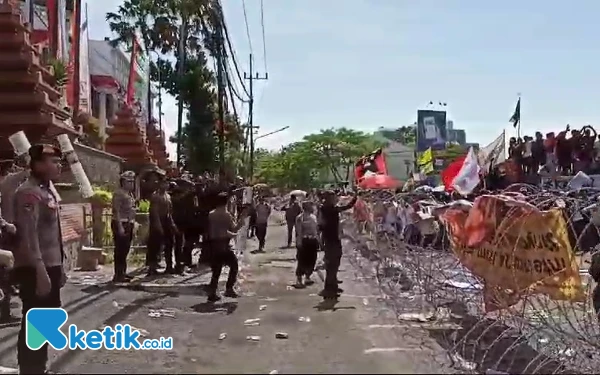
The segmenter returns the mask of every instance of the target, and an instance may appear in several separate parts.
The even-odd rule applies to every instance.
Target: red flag
[[[379,149],[366,156],[364,156],[356,162],[355,167],[355,177],[356,181],[360,181],[364,177],[367,172],[372,172],[368,174],[381,174],[386,175],[388,174],[387,167],[384,154],[383,155],[382,149]]]
[[[133,103],[135,95],[135,83],[137,75],[136,71],[136,63],[139,46],[135,35],[132,42],[132,47],[130,63],[130,67],[128,81],[126,96],[126,102],[129,106]]]
[[[466,158],[466,155],[461,156],[455,160],[447,167],[441,172],[441,177],[446,191],[453,191],[452,183],[460,171],[463,165]]]

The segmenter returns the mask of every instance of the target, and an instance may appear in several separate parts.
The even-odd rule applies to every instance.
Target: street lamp
[[[255,142],[259,139],[267,137],[280,132],[287,130],[289,127],[290,126],[286,126],[284,127],[283,127],[274,131],[261,135],[254,138],[254,142]]]
[[[249,162],[250,166],[249,170],[250,174],[249,178],[251,181],[253,177],[254,165],[254,151],[255,147],[254,146],[257,140],[261,138],[264,138],[283,131],[287,130],[290,126],[286,126],[279,129],[253,138],[250,149]],[[253,128],[251,128],[250,131],[253,131]]]

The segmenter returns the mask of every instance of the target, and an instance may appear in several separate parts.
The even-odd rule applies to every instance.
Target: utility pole
[[[224,72],[223,68],[224,64],[224,50],[223,29],[221,14],[217,15],[218,22],[216,30],[216,51],[217,69],[218,113],[218,125],[217,127],[219,140],[218,144],[219,148],[219,175],[222,180],[225,175],[225,139],[224,98],[225,94],[224,79]]]
[[[179,90],[181,90],[185,66],[186,54],[187,24],[187,20],[183,17],[180,29],[180,35],[178,59],[178,82]],[[181,168],[182,149],[183,133],[182,135],[183,113],[183,102],[182,95],[179,95],[177,125],[177,168]],[[162,103],[159,98],[159,112],[161,111],[160,107]]]
[[[253,73],[253,57],[251,53],[249,56],[249,71],[247,75],[244,71],[244,78],[249,81],[249,125],[250,138],[249,173],[249,179],[251,182],[253,178],[254,166],[254,136],[253,113],[254,98],[253,87],[253,82],[256,80],[268,80],[268,73],[265,72],[262,77],[259,73]]]

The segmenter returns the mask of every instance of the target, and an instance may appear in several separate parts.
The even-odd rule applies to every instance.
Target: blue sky
[[[522,134],[561,129],[568,122],[574,128],[600,120],[600,49],[598,45],[597,16],[600,12],[600,2],[588,0],[573,1],[505,0],[500,2],[467,0],[264,0],[265,24],[269,81],[256,82],[255,121],[262,134],[288,125],[290,129],[259,141],[261,147],[275,148],[323,128],[344,126],[369,132],[381,126],[396,127],[413,123],[416,119],[416,111],[431,101],[448,103],[448,118],[453,120],[456,128],[466,128],[468,142],[489,143],[506,127],[515,105],[518,92],[522,94]],[[244,20],[242,0],[222,0],[228,25],[241,67],[247,67],[250,50]],[[256,69],[264,72],[259,0],[245,0]],[[102,13],[115,8],[120,0],[88,1],[90,5],[91,38],[101,38],[109,33]],[[170,99],[164,111],[169,128],[173,129],[176,122],[176,107]]]

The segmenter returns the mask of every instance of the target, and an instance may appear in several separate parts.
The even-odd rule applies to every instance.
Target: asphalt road
[[[217,304],[208,304],[202,287],[208,280],[208,274],[170,277],[148,283],[138,283],[138,288],[110,288],[101,283],[111,276],[107,273],[74,275],[64,290],[64,304],[69,314],[69,323],[76,323],[80,329],[93,329],[125,322],[142,330],[147,338],[174,337],[174,351],[70,351],[52,352],[51,369],[63,373],[260,373],[381,373],[446,373],[452,371],[443,365],[443,351],[433,343],[423,346],[423,341],[428,339],[424,330],[414,325],[399,322],[387,308],[377,293],[362,280],[347,262],[343,263],[340,275],[345,292],[333,308],[321,304],[322,299],[315,294],[322,288],[322,274],[315,278],[316,284],[306,289],[294,289],[295,250],[279,248],[285,241],[285,226],[274,225],[269,227],[266,254],[252,255],[240,272],[240,299],[225,298]],[[18,326],[0,327],[0,364],[6,371],[16,367],[16,338]],[[244,325],[247,319],[260,319],[257,325]],[[277,333],[286,333],[288,338],[276,338]],[[225,271],[221,278],[221,291],[226,277]],[[249,250],[257,247],[252,239]],[[255,342],[249,336],[259,337]]]

